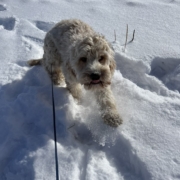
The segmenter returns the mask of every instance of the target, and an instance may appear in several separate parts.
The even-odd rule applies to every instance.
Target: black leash
[[[57,142],[56,129],[56,124],[55,111],[55,107],[54,98],[53,83],[51,79],[52,93],[52,103],[53,117],[53,121],[54,133],[54,137],[55,151],[55,159],[56,173],[56,180],[59,180],[59,169],[58,166],[59,168],[58,161],[57,146]],[[51,76],[52,74],[52,64],[51,66]]]

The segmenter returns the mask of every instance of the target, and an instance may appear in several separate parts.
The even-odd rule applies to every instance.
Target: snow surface
[[[78,105],[64,87],[54,87],[56,111],[59,167],[60,179],[66,180],[180,180],[180,45],[179,41],[180,37],[180,0],[110,0],[32,0],[0,0],[0,105],[0,180],[55,180],[55,167],[52,112],[51,82],[43,67],[28,67],[26,63],[28,59],[41,57],[43,52],[42,48],[44,35],[55,23],[63,19],[78,18],[88,23],[98,32],[104,34],[111,43],[115,51],[115,57],[117,64],[117,69],[113,78],[112,89],[116,99],[119,111],[124,121],[123,125],[115,129],[107,126],[103,123],[95,104],[89,92],[84,92],[84,101],[82,105]],[[131,39],[133,30],[136,30],[134,42],[128,44],[125,51],[123,51],[127,24],[129,25],[129,40]],[[114,29],[117,37],[115,42],[114,35]]]

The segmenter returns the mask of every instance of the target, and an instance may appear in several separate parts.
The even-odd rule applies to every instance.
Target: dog
[[[114,59],[114,54],[113,50],[108,42],[103,35],[96,33],[89,25],[85,23],[80,20],[74,19],[68,20],[63,20],[55,25],[46,35],[44,41],[44,53],[42,59],[38,59],[27,61],[30,66],[38,65],[42,64],[48,73],[50,77],[55,85],[59,85],[65,81],[67,88],[72,95],[75,99],[80,100],[82,87],[93,92],[100,108],[102,118],[105,123],[113,127],[117,127],[122,124],[122,120],[117,110],[115,102],[111,89],[111,81],[116,67],[116,63]]]

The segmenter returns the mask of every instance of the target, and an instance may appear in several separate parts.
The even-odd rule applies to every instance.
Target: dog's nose
[[[99,80],[100,79],[100,75],[96,73],[92,73],[90,76],[92,80]]]

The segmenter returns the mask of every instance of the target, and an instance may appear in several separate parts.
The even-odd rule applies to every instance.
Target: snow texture
[[[105,35],[114,48],[117,65],[112,84],[112,88],[117,104],[118,110],[125,122],[119,128],[112,128],[104,124],[100,116],[95,100],[90,92],[83,91],[83,104],[78,104],[67,91],[65,87],[54,87],[57,130],[59,172],[61,180],[166,180],[180,180],[180,56],[180,48],[179,37],[180,21],[179,17],[180,7],[180,0],[113,0],[109,1],[91,0],[15,0],[0,0],[0,112],[0,180],[55,180],[55,161],[53,131],[51,82],[45,70],[40,66],[29,68],[27,64],[27,60],[41,57],[43,53],[43,40],[46,33],[54,24],[63,19],[75,18],[80,19],[91,25],[96,31]],[[129,34],[128,41],[131,40],[133,30],[136,30],[134,42],[128,43],[124,53],[124,46],[127,23],[129,27]],[[114,36],[114,29],[116,33],[116,42]]]

